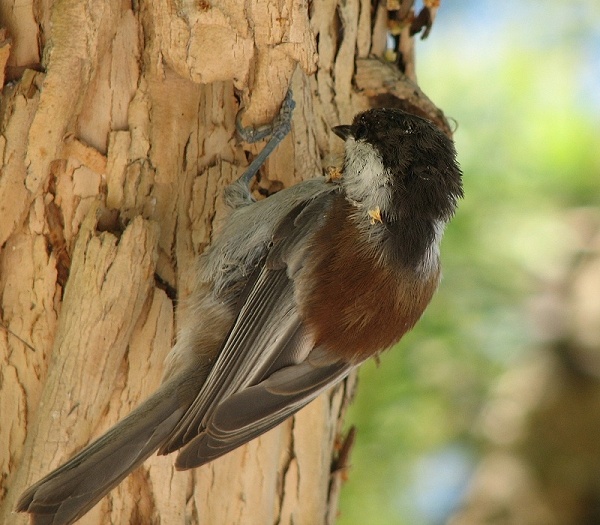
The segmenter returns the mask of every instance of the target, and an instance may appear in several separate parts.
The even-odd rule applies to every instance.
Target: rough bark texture
[[[219,192],[242,172],[258,145],[245,150],[236,138],[234,123],[240,104],[246,107],[243,123],[257,125],[270,120],[276,113],[290,83],[297,103],[292,131],[264,167],[259,185],[265,194],[320,173],[328,161],[340,154],[342,145],[330,132],[330,126],[349,122],[357,111],[410,95],[412,103],[439,120],[441,116],[406,77],[378,58],[385,50],[387,9],[371,7],[370,0],[304,2],[267,0],[196,2],[161,0],[146,2],[75,0],[7,0],[0,5],[0,77],[3,86],[0,107],[0,365],[0,523],[26,523],[26,516],[10,514],[21,489],[52,469],[118,420],[156,387],[176,331],[177,317],[170,287],[183,299],[191,288],[195,260],[209,242],[225,211]],[[198,470],[174,473],[172,457],[152,457],[80,521],[84,523],[257,523],[304,524],[331,523],[335,518],[341,476],[330,473],[340,421],[352,389],[352,382],[322,397],[281,426],[244,447]],[[413,64],[409,52],[403,64]]]

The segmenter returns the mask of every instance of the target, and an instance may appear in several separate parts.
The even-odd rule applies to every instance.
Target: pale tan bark
[[[2,322],[0,329],[0,523],[26,523],[26,516],[10,514],[21,491],[125,415],[160,382],[163,360],[173,341],[177,323],[174,302],[155,281],[155,274],[185,297],[192,286],[195,259],[208,244],[225,211],[219,192],[241,173],[248,160],[234,130],[239,95],[246,108],[244,123],[260,124],[274,117],[291,82],[297,104],[292,131],[267,163],[259,185],[268,192],[322,172],[323,160],[340,155],[342,146],[330,132],[330,126],[349,122],[356,111],[367,108],[376,96],[412,84],[400,74],[391,80],[377,70],[363,77],[364,94],[352,87],[357,59],[360,71],[378,59],[368,57],[385,42],[385,26],[372,24],[369,0],[314,1],[309,18],[307,2],[269,0],[197,2],[159,0],[130,4],[121,1],[41,0],[26,3],[8,0],[0,5],[0,71],[6,75],[0,108],[0,303]],[[318,524],[335,520],[340,479],[330,473],[336,435],[352,388],[346,385],[324,396],[273,431],[208,466],[189,472],[174,472],[173,457],[152,457],[88,514],[81,523],[271,523]],[[433,115],[435,108],[423,97],[416,103]]]

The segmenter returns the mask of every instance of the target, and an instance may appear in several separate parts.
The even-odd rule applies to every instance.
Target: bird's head
[[[456,160],[456,153],[453,142],[437,126],[425,119],[398,109],[378,108],[359,113],[354,119],[352,124],[334,127],[333,131],[345,141],[344,173],[341,181],[348,199],[367,210],[380,210],[383,219],[392,222],[406,215],[446,222],[453,215],[458,199],[463,196],[461,172]]]

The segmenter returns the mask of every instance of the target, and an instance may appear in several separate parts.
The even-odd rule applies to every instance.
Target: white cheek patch
[[[433,223],[434,229],[434,236],[431,243],[426,250],[422,260],[417,269],[424,274],[430,274],[433,272],[437,272],[439,267],[440,247],[440,243],[445,229],[446,223],[443,221],[438,220]]]
[[[383,165],[382,158],[375,148],[366,142],[355,139],[351,137],[346,140],[345,147],[345,166],[343,180],[347,195],[353,200],[363,204],[369,209],[381,208],[386,211],[390,201],[390,191],[389,187],[390,175]]]

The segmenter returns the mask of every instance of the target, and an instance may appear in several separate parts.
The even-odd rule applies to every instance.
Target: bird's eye
[[[366,125],[362,124],[358,124],[353,134],[355,140],[358,140],[366,138],[367,134],[367,129]]]

